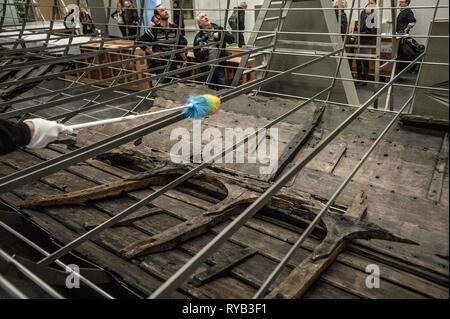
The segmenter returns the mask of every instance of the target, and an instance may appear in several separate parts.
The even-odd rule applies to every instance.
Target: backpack
[[[412,61],[416,59],[420,54],[420,46],[417,41],[410,37],[406,37],[401,40],[399,45],[398,58],[400,60],[408,61]]]
[[[237,30],[238,24],[238,12],[239,11],[235,10],[228,20],[228,22],[232,30]]]

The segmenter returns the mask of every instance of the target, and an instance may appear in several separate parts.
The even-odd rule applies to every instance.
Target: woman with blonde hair
[[[333,3],[333,7],[336,9],[346,9],[348,6],[347,0],[334,0]]]

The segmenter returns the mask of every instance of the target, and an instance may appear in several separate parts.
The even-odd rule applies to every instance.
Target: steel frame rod
[[[122,47],[116,48],[105,48],[102,50],[96,50],[93,52],[67,56],[58,56],[53,58],[48,64],[54,64],[76,60],[86,58],[92,58],[98,55],[105,53],[110,53],[119,52],[125,49],[134,49],[142,46],[143,45],[151,45],[157,42],[147,43],[139,42],[138,44],[130,45]],[[35,61],[29,61],[31,62],[26,62],[14,64],[7,66],[3,66],[0,70],[3,71],[10,71],[19,70],[25,67],[41,66],[43,62]],[[156,54],[149,56],[145,56],[127,59],[132,61],[147,60],[156,57],[170,55],[173,51],[172,49],[171,51],[154,53]],[[194,47],[192,46],[188,46],[177,49],[176,53],[181,53],[188,50],[200,47],[207,46],[205,45],[201,45]],[[102,41],[92,42],[89,43],[91,44],[108,42],[103,40]],[[46,47],[41,51],[49,51],[50,47]],[[66,44],[63,48],[67,48]],[[81,44],[76,44],[77,47]]]
[[[18,38],[13,45],[13,50],[15,50],[21,41],[25,30],[26,20],[29,10],[29,6],[30,0],[25,0],[27,1],[25,5],[25,18],[23,19],[22,26],[19,32]]]
[[[54,256],[49,256],[39,261],[39,264],[48,265],[53,262],[54,258],[59,258],[77,247],[87,240],[88,240],[102,231],[110,227],[128,215],[139,209],[166,192],[174,188],[194,176],[203,169],[210,165],[218,156],[207,162],[205,162],[173,181],[163,187],[150,195],[131,206],[95,228],[76,239],[51,255]],[[301,104],[285,114],[268,124],[257,132],[243,139],[224,151],[220,156],[224,155],[248,141],[248,139],[268,128],[274,125],[291,114],[297,111],[312,101],[313,101],[313,97],[311,99]],[[327,88],[314,96],[317,97],[331,88]]]
[[[74,95],[65,94],[65,92],[69,92],[71,91],[70,87],[59,90],[50,90],[46,88],[44,89],[50,92],[44,93],[26,98],[16,100],[12,101],[0,102],[0,106],[7,106],[34,100],[44,97],[56,94],[62,94],[71,97]],[[435,87],[419,86],[404,84],[397,83],[392,85],[396,87],[410,88],[414,88],[418,90],[427,90],[434,91],[449,92],[449,89],[439,88]],[[290,75],[295,76],[308,77],[328,79],[333,79],[333,77],[329,76],[295,72]],[[383,85],[386,84],[383,82],[356,80],[353,78],[350,79],[348,78],[337,77],[336,80],[354,82],[358,81],[370,84]],[[101,79],[100,81],[78,86],[75,88],[78,89],[84,87],[94,87],[96,84],[104,82]],[[130,96],[130,93],[125,93],[125,92],[116,90],[115,92],[123,95]],[[281,73],[284,71],[267,70],[267,72],[272,73]],[[61,80],[71,82],[71,85],[75,83],[73,80],[63,79],[65,78],[58,78]],[[241,68],[245,70],[250,70],[259,71],[258,69],[254,68]],[[276,95],[279,94],[275,92],[261,91],[263,93],[268,93]],[[197,83],[199,84],[204,82],[192,81],[188,80],[187,82]],[[227,88],[232,88],[234,87],[225,85],[220,87]],[[236,69],[241,67],[228,66],[226,67]],[[286,95],[286,97],[295,98],[300,98],[290,95]],[[52,117],[48,119],[57,119],[61,117]],[[102,90],[103,87],[95,87]],[[141,91],[137,93],[145,92],[146,90]],[[57,107],[61,107],[59,104]],[[123,110],[126,112],[129,110]],[[138,96],[136,97],[143,98]]]
[[[0,275],[0,287],[8,294],[12,297],[16,298],[17,299],[30,299],[24,293],[14,286],[11,282],[7,280],[4,276]]]
[[[56,260],[55,263],[65,271],[73,273],[77,275],[83,283],[84,283],[89,287],[100,295],[108,299],[115,299],[111,295],[106,292],[86,278],[80,273],[76,273],[69,267],[59,260]],[[43,255],[46,256],[50,255],[49,253],[39,246],[0,220],[0,226],[5,230]]]
[[[173,181],[163,187],[115,216],[61,248],[49,256],[39,261],[39,264],[48,265],[57,259],[71,251],[73,249],[100,232],[114,224],[121,219],[132,213],[150,202],[154,199],[187,180],[206,167],[217,158],[227,153],[241,144],[237,143],[235,145],[229,148],[222,153],[207,162],[205,162]],[[262,81],[258,81],[250,86],[243,88],[238,88],[233,92],[229,92],[221,97],[222,102],[230,100],[246,91],[250,91],[255,87],[261,84],[261,82],[268,83],[278,80],[281,77],[290,73],[285,73],[283,74],[276,75]],[[291,72],[310,65],[319,61],[328,56],[327,54],[326,56],[304,63],[287,71]],[[274,125],[279,122],[283,117],[281,117],[268,124]],[[340,50],[336,50],[328,55],[339,53]],[[293,110],[284,114],[287,116],[293,113]],[[241,145],[244,141],[248,140],[248,136],[247,139],[242,140]],[[180,116],[183,118],[185,117],[178,115],[178,121]],[[301,107],[306,103],[305,101]]]
[[[397,15],[396,13],[397,11],[394,7],[392,10],[391,8],[392,24],[392,47],[393,47],[392,51],[392,55],[394,58],[394,62],[392,63],[392,67],[391,78],[394,77],[397,70],[397,64],[398,62],[396,61],[398,56],[399,47],[401,43],[400,41],[397,41],[396,31],[397,23]],[[393,110],[393,95],[394,89],[391,85],[387,93],[384,110]],[[396,0],[391,0],[391,7],[394,2]]]
[[[139,79],[131,81],[127,83],[120,84],[114,87],[106,88],[90,92],[83,93],[73,98],[61,99],[51,102],[43,104],[32,106],[25,108],[0,114],[0,118],[9,118],[28,113],[52,107],[57,106],[62,103],[74,102],[86,97],[97,95],[99,93],[105,93],[113,91],[119,88],[127,87],[133,85],[143,83],[149,81],[156,80],[160,78],[179,74],[182,72],[186,72],[201,68],[204,66],[208,66],[211,63],[224,61],[232,57],[238,57],[249,53],[247,52],[242,52],[234,55],[220,58],[195,65],[186,67],[181,70],[176,70],[170,71],[164,74],[153,75],[147,78]],[[253,50],[252,52],[256,52],[265,48],[266,47],[261,47],[263,48]],[[124,98],[120,97],[114,100]],[[108,103],[110,101],[105,101]]]
[[[186,263],[149,297],[153,299],[158,298],[167,298],[182,283],[208,258],[244,224],[252,217],[263,207],[267,204],[271,197],[275,194],[293,177],[297,174],[338,135],[360,115],[364,112],[375,99],[387,89],[406,71],[414,64],[411,63],[408,67],[403,70],[358,109],[315,147],[312,152],[305,157],[302,161],[296,164],[284,174],[272,185],[254,202],[237,217],[223,230],[216,236],[193,257]],[[422,53],[413,63],[423,57]]]
[[[211,82],[212,79],[216,69],[216,66],[214,65],[211,66],[210,71],[206,79],[205,84]],[[219,48],[214,48],[214,50],[219,49],[221,53],[225,39],[225,34],[227,31],[225,26],[225,30],[218,34],[221,34],[220,45],[219,43]],[[232,0],[227,0],[227,2],[225,12],[225,24],[226,26],[226,21],[228,21],[228,18],[230,2]]]
[[[48,120],[57,120],[63,118],[65,119],[60,122],[65,122],[66,118],[71,118],[75,116],[80,114],[80,111],[88,111],[103,107],[108,105],[104,103],[111,103],[120,99],[120,100],[132,96],[130,95],[127,96],[122,96],[118,98],[102,102],[93,101],[93,105],[86,106],[81,110],[68,111],[68,112],[50,117],[49,116]],[[171,86],[178,83],[183,82],[192,78],[202,77],[206,72],[202,72],[204,73],[196,74],[192,75],[187,78],[177,79],[169,83],[161,84],[159,86],[147,89],[142,91],[137,92],[132,95],[137,97],[139,93],[143,93],[147,91],[149,92],[146,96],[141,98],[141,101],[148,99],[149,94],[159,89]],[[137,113],[132,110],[125,110],[124,116],[130,113]],[[66,93],[62,94],[71,97],[75,96]],[[90,100],[84,99],[82,99],[88,101]]]
[[[273,271],[254,296],[253,299],[258,299],[263,297],[270,286],[278,277],[283,269],[291,258],[295,252],[311,233],[320,221],[324,214],[328,211],[335,201],[364,164],[374,150],[397,121],[400,116],[412,100],[412,96],[403,106],[399,112],[397,113],[375,141],[348,175],[344,181],[313,220],[295,243]]]
[[[417,89],[418,85],[423,69],[424,64],[421,64],[416,78],[414,87],[413,92],[413,100],[410,106],[410,113],[412,112],[417,96]],[[433,17],[431,21],[430,26],[428,33],[431,37],[434,27],[434,22],[435,22],[438,10],[437,8],[440,3],[440,0],[437,0],[436,8],[434,10]],[[426,39],[424,59],[428,51],[429,47],[430,38]]]
[[[341,67],[343,58],[345,54],[345,51],[346,45],[350,31],[350,23],[348,23],[345,36],[343,40],[343,50],[341,51],[333,79],[332,80],[332,85],[331,83],[332,88],[328,93],[326,100],[327,102],[330,100],[332,93],[337,81],[336,78],[338,77]],[[353,8],[356,0],[352,0],[352,3],[350,13],[349,21],[352,21],[354,10]],[[341,13],[339,13],[339,19],[341,19]],[[341,21],[339,21],[339,26],[341,25]]]
[[[111,62],[106,64],[98,65],[94,67],[88,67],[65,71],[56,74],[60,75],[75,73],[78,71],[89,70],[95,70],[101,68],[118,65],[124,62],[146,60],[160,56],[169,55],[173,51],[167,51],[169,52],[158,53],[154,55],[150,56],[135,57],[124,60]],[[135,48],[140,45],[134,45],[120,48],[111,48],[100,50],[90,53],[86,53],[69,57],[61,58],[55,62],[50,64],[57,64],[56,62],[62,62],[69,60],[74,60],[84,58],[96,57],[101,54],[115,52],[124,48]],[[314,54],[311,50],[311,52],[292,51],[288,50],[277,49],[272,54],[299,56],[310,56],[315,57],[321,54]],[[42,63],[32,61],[23,63],[0,67],[0,70],[18,70],[30,66],[40,66]],[[378,61],[387,63],[396,62],[394,61],[407,63],[411,61],[405,61],[381,59],[375,59],[363,56],[365,58],[352,57],[351,60],[362,59],[372,61]],[[420,61],[419,64],[442,65],[448,66],[448,63],[440,63],[424,62]],[[35,79],[42,79],[51,78],[52,75],[48,76],[42,76]],[[186,50],[194,49],[201,46],[195,47],[185,47]],[[3,86],[10,85],[9,83],[2,83]],[[344,59],[351,59],[348,57],[341,57]],[[100,43],[108,42],[106,41],[100,41]],[[220,49],[224,51],[228,49]],[[13,58],[17,58],[17,56],[13,56]]]
[[[176,114],[171,114],[150,122],[141,125],[127,131],[80,149],[51,160],[46,161],[10,175],[0,178],[0,194],[6,192],[11,191],[15,187],[23,185],[36,180],[47,175],[70,166],[74,164],[110,150],[118,146],[126,143],[165,127],[178,121],[184,119],[183,115],[178,113]]]
[[[9,255],[2,249],[0,249],[0,258],[4,259],[7,262],[11,264],[25,276],[29,279],[40,288],[52,297],[56,299],[65,299],[61,294],[56,291],[33,273],[27,268],[15,259]]]
[[[329,36],[337,36],[342,34],[338,33],[312,32],[290,31],[280,31],[279,34],[282,35],[306,35]],[[249,33],[274,34],[274,31],[265,31],[243,30],[239,32],[245,33]],[[415,38],[449,38],[449,36],[444,35],[442,36],[414,35]],[[386,38],[390,36],[383,34],[380,35],[375,34],[364,34],[364,37],[379,37]],[[7,51],[7,52],[24,51],[20,49],[13,50],[6,48],[0,50],[0,52]],[[27,40],[25,43],[43,42],[43,39],[36,39],[34,40]],[[27,48],[24,50],[30,50],[43,49],[46,47],[41,47],[37,48]],[[185,31],[199,31],[196,29],[187,29],[186,27]],[[52,48],[65,47],[66,45],[56,46],[50,47]],[[108,40],[106,39],[113,40],[117,38],[108,38],[100,40],[101,41]],[[1,45],[13,44],[17,42],[12,42],[10,43],[4,43]],[[360,37],[360,34],[351,34],[356,37]],[[64,38],[63,36],[62,39],[71,37],[64,34]],[[211,29],[211,31],[221,31],[218,29]],[[81,36],[75,35],[74,38],[83,37]],[[96,43],[94,41],[89,43]],[[132,39],[130,36],[128,39]]]
[[[334,8],[316,7],[310,7],[306,8],[292,8],[289,10],[296,11],[322,11],[326,10],[329,11],[334,10]],[[413,9],[434,9],[435,5],[411,5],[410,7]],[[225,9],[217,8],[219,9],[211,8],[204,8],[198,7],[200,8],[196,8],[196,11],[216,12],[217,11],[221,12]],[[90,9],[100,9],[109,8],[104,6],[100,7],[93,6],[89,6]],[[385,11],[392,8],[401,9],[401,6],[393,6],[391,7],[384,7]],[[150,8],[142,8],[142,11],[146,12],[147,11],[154,11]],[[449,8],[449,6],[444,4],[439,7],[442,8]],[[246,11],[257,11],[257,9],[248,8]],[[52,5],[42,6],[39,7],[48,8],[53,7]],[[271,8],[267,9],[273,11],[278,10],[277,8]],[[353,9],[358,9],[362,10],[366,7],[361,7],[357,6],[359,7]],[[180,9],[186,11],[190,11],[193,9]],[[14,4],[8,4],[8,6],[14,6]],[[35,20],[41,22],[43,20]],[[116,8],[114,7],[110,7],[111,9]]]

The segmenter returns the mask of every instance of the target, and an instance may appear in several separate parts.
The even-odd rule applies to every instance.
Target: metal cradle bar
[[[51,287],[33,273],[19,262],[12,257],[7,254],[4,250],[0,249],[0,258],[4,259],[6,262],[10,263],[16,267],[20,272],[34,283],[48,294],[54,298],[57,299],[65,299],[62,295],[57,292]]]
[[[330,100],[332,93],[337,81],[336,78],[337,78],[340,71],[344,55],[345,55],[345,50],[350,31],[350,23],[348,23],[345,36],[344,35],[343,44],[343,49],[339,57],[339,58],[332,82],[331,87],[332,85],[332,88],[328,93],[326,100],[327,102]],[[349,21],[352,21],[354,10],[353,8],[356,0],[352,0],[352,3],[350,13]],[[341,13],[339,13],[339,16],[341,20]]]
[[[45,256],[51,255],[43,249],[27,238],[22,235],[6,224],[0,220],[0,226],[11,234],[25,243],[37,251]],[[77,274],[81,281],[96,292],[102,296],[108,299],[115,299],[111,295],[106,292],[86,278],[81,274]],[[67,271],[73,272],[73,270],[58,259],[54,262],[63,269]]]
[[[389,131],[412,100],[412,96],[404,105],[387,126],[353,169],[326,204],[299,238],[280,262],[275,269],[269,276],[254,296],[254,299],[262,298],[269,287],[278,277],[281,272],[295,252],[306,239],[320,221],[322,217],[330,208],[334,202],[357,173],[383,138]]]
[[[109,227],[121,219],[147,204],[154,199],[187,180],[206,167],[220,156],[217,156],[209,161],[203,163],[189,172],[183,175],[165,186],[156,192],[148,196],[137,203],[121,212],[97,227],[86,233],[47,257],[41,260],[39,263],[44,265],[48,265],[54,261],[67,253],[101,231]],[[262,82],[257,82],[243,88],[238,88],[233,92],[229,92],[221,97],[222,103],[242,94],[244,91],[250,91]],[[306,66],[310,65],[323,59],[332,54],[336,54],[340,50],[337,50],[323,57],[308,62],[293,68],[287,71],[292,72]],[[264,82],[268,83],[276,80],[289,73],[285,73],[276,75],[270,78],[265,79]],[[241,144],[237,143],[225,151],[227,153]],[[277,124],[283,117],[280,118],[270,123],[272,125]],[[287,116],[293,113],[293,110],[284,114]],[[181,115],[177,115],[175,119],[183,118]],[[249,138],[242,140],[241,143],[245,141]]]
[[[265,49],[266,47],[261,48],[257,49],[247,52],[238,53],[234,55],[220,58],[210,61],[187,67],[181,70],[176,70],[165,73],[167,74],[162,74],[154,75],[150,77],[142,79],[131,81],[127,83],[120,84],[114,87],[101,89],[96,91],[92,92],[83,93],[77,96],[72,98],[62,99],[47,103],[39,105],[29,107],[13,111],[6,113],[0,114],[0,118],[9,118],[35,111],[45,109],[53,106],[57,106],[62,103],[67,103],[71,102],[78,101],[83,98],[95,95],[99,93],[106,93],[111,92],[119,88],[126,87],[132,85],[143,83],[149,81],[156,80],[160,78],[179,74],[181,72],[186,72],[201,68],[204,66],[208,66],[210,63],[214,63],[224,61],[232,57],[237,57],[242,56],[247,54]]]
[[[241,214],[236,218],[222,231],[183,266],[149,297],[151,298],[166,298],[182,283],[208,258],[243,225],[261,209],[264,207],[273,195],[277,193],[283,186],[303,168],[355,119],[366,110],[375,99],[386,90],[406,71],[414,64],[410,64],[408,69],[407,67],[382,88],[363,105],[335,129],[328,137],[321,141],[311,153],[303,160],[294,166],[281,177]],[[422,53],[413,63],[423,57]]]
[[[19,299],[30,299],[25,294],[18,289],[9,281],[4,277],[1,274],[0,277],[0,287],[7,293],[12,297]]]

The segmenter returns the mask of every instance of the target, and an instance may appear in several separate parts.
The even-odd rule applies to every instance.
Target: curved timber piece
[[[170,182],[170,180],[177,176],[181,175],[186,171],[182,168],[166,164],[157,166],[153,169],[131,177],[127,179],[109,183],[78,191],[58,195],[44,196],[46,197],[40,196],[14,203],[17,207],[26,208],[44,206],[81,205],[91,201],[120,196],[123,192],[128,192],[145,188],[149,186],[163,186]]]
[[[128,258],[133,258],[149,254],[168,250],[173,248],[188,240],[205,233],[211,228],[227,220],[232,216],[237,214],[241,211],[238,206],[251,203],[259,197],[259,193],[246,189],[238,185],[222,181],[219,182],[224,185],[227,190],[227,195],[224,200],[215,205],[203,214],[195,217],[182,223],[172,227],[147,239],[136,242],[123,249],[122,254]]]
[[[323,242],[284,279],[283,282],[273,289],[265,298],[270,299],[297,299],[302,297],[309,288],[320,276],[335,260],[341,251],[342,252],[350,241],[357,238],[364,239],[379,239],[412,244],[416,244],[415,242],[398,237],[383,229],[373,224],[361,221],[367,209],[367,196],[361,191],[355,198],[352,205],[347,211],[345,215],[329,212],[322,219],[327,229],[327,235]]]

